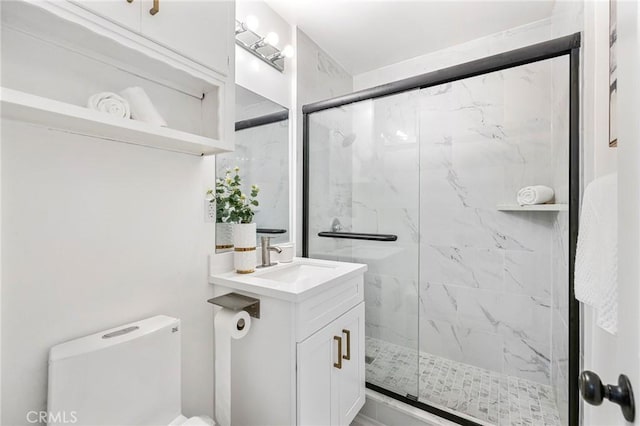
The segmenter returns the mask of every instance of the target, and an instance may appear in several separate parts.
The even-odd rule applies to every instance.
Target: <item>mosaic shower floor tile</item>
[[[473,417],[482,421],[497,425],[539,425],[560,426],[561,422],[555,403],[552,388],[549,386],[454,361],[368,337],[366,337],[366,381],[403,395],[418,393],[419,401]]]

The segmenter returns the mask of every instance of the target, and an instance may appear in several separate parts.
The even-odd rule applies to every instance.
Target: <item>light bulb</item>
[[[401,130],[397,130],[396,132],[396,136],[398,136],[401,140],[406,141],[408,140],[408,135],[404,132]]]
[[[283,48],[282,53],[282,55],[287,58],[289,58],[293,57],[294,53],[294,50],[292,46],[291,45],[287,45]]]
[[[279,37],[277,33],[273,32],[269,32],[264,39],[264,42],[274,47],[278,44],[279,40]]]
[[[246,28],[250,30],[255,32],[259,26],[259,22],[257,17],[253,15],[249,15],[246,17],[245,24]]]

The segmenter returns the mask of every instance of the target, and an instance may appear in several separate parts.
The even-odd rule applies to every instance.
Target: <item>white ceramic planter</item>
[[[234,223],[216,223],[216,250],[231,250],[234,246],[233,235]]]
[[[255,270],[257,260],[256,253],[256,225],[254,222],[249,224],[236,224],[233,231],[234,251],[234,267],[237,273],[246,274],[254,272]]]

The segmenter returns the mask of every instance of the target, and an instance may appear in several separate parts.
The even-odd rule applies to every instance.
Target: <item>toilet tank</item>
[[[107,330],[54,346],[49,353],[48,405],[49,425],[66,424],[75,419],[74,423],[80,425],[167,425],[181,414],[181,384],[180,319],[161,315]]]

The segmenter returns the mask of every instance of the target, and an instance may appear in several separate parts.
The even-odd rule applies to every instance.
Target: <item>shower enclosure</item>
[[[366,263],[365,288],[366,316],[366,386],[445,417],[466,423],[577,425],[577,397],[573,377],[577,377],[577,311],[572,292],[572,260],[575,252],[578,182],[577,62],[579,35],[574,35],[342,97],[305,106],[304,197],[304,256]],[[527,185],[548,185],[556,191],[553,204],[526,208],[516,205],[516,192]]]

